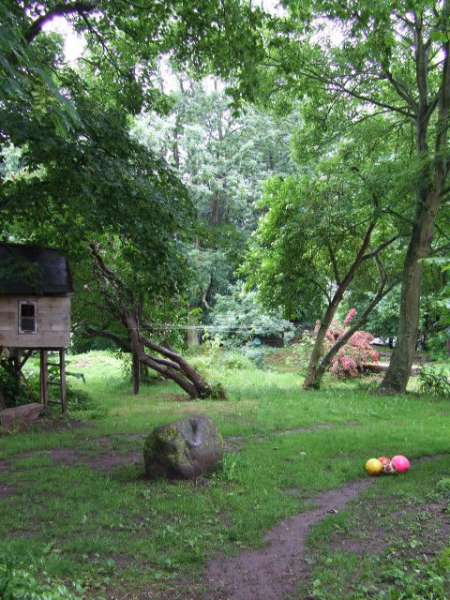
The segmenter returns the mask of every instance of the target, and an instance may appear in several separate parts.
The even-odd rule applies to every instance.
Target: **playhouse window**
[[[20,302],[19,309],[19,332],[25,334],[36,333],[36,304],[32,302]]]

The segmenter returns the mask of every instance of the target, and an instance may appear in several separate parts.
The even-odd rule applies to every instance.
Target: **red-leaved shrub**
[[[370,343],[374,338],[370,333],[362,331],[356,331],[334,357],[331,362],[329,371],[338,377],[345,378],[353,378],[359,376],[363,370],[366,363],[378,363],[380,359],[379,353],[372,347]],[[333,321],[326,333],[325,340],[326,352],[341,338],[348,329],[349,324],[357,314],[356,309],[352,308],[347,315],[342,326],[338,321]]]

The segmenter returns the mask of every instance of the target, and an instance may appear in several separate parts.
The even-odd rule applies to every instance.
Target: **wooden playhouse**
[[[67,260],[59,250],[31,245],[23,245],[0,243],[0,349],[13,362],[15,374],[19,378],[25,363],[33,353],[40,353],[40,402],[46,406],[50,403],[49,396],[49,384],[59,386],[59,403],[63,413],[66,409],[65,351],[70,341],[70,322],[71,296],[73,291],[71,274]],[[58,380],[49,380],[49,365],[56,368],[52,370],[58,373]],[[49,363],[49,357],[56,361]]]

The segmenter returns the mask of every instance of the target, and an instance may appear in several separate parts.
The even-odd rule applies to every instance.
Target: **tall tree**
[[[70,138],[39,149],[47,167],[31,173],[19,171],[14,178],[9,174],[5,195],[4,214],[10,216],[9,233],[17,239],[61,247],[72,261],[76,289],[74,301],[74,327],[79,335],[99,336],[111,340],[134,359],[135,392],[138,390],[140,364],[152,368],[165,378],[173,380],[192,397],[206,397],[214,391],[178,353],[168,346],[155,324],[166,318],[174,319],[184,303],[183,291],[187,281],[186,261],[181,248],[181,241],[187,240],[194,213],[185,188],[164,160],[157,156],[130,137],[126,114],[115,109],[106,110],[80,87],[77,95],[76,108],[84,123],[78,141]],[[57,159],[62,155],[66,159],[62,162]],[[39,201],[43,195],[45,204]]]
[[[170,53],[178,63],[194,62],[199,70],[209,68],[213,60],[218,72],[228,70],[230,62],[239,61],[244,72],[252,66],[248,49],[257,50],[259,43],[253,27],[260,13],[239,0],[196,2],[162,2],[150,0],[125,4],[120,1],[57,2],[52,0],[26,3],[10,0],[1,6],[2,26],[0,73],[0,144],[15,144],[21,153],[22,176],[17,178],[5,177],[0,188],[0,212],[3,236],[18,235],[29,240],[46,241],[51,231],[51,241],[75,253],[105,233],[123,244],[122,261],[135,254],[134,249],[146,255],[148,289],[158,290],[161,298],[180,293],[184,263],[178,245],[191,221],[190,205],[183,187],[163,159],[130,139],[128,132],[128,118],[142,109],[163,110],[169,105],[157,84],[155,68],[161,55]],[[83,59],[84,68],[78,71],[65,64],[60,39],[43,31],[54,18],[64,16],[86,38],[87,50]],[[199,383],[191,395],[204,396],[207,388]],[[100,250],[95,254],[90,244],[92,258],[101,272]],[[176,360],[170,368],[190,369]],[[128,327],[128,334],[136,341],[136,328]],[[148,306],[149,293],[143,302],[140,298],[137,304]],[[110,268],[110,290],[115,280]],[[241,27],[248,33],[242,39]],[[131,348],[136,355],[137,342]],[[9,171],[4,164],[1,173]]]
[[[410,184],[416,195],[411,201],[413,212],[407,251],[405,256],[401,292],[399,327],[396,347],[382,387],[384,391],[403,392],[408,382],[417,338],[422,262],[430,253],[436,216],[449,196],[447,183],[449,162],[448,133],[450,94],[450,71],[449,50],[450,40],[449,1],[422,0],[376,1],[350,0],[339,2],[332,0],[284,0],[282,4],[286,12],[273,18],[267,29],[267,56],[260,69],[260,92],[270,97],[275,90],[282,102],[288,97],[302,98],[306,94],[320,102],[323,91],[334,101],[344,98],[358,102],[355,119],[368,119],[381,112],[398,123],[409,127],[415,141],[415,150],[412,161],[416,169]]]
[[[305,156],[298,175],[281,180],[274,178],[267,187],[265,198],[266,215],[262,218],[250,248],[246,268],[250,283],[259,288],[263,300],[271,307],[283,306],[289,318],[313,319],[321,317],[304,384],[305,389],[318,388],[324,373],[335,355],[357,329],[361,327],[372,310],[392,286],[396,262],[391,259],[399,252],[399,236],[394,217],[388,213],[393,196],[401,190],[394,174],[393,148],[389,143],[388,129],[382,118],[359,130],[351,140],[348,136],[329,146],[327,156]],[[333,347],[323,355],[325,336],[343,300],[361,276],[363,270],[370,275],[365,284],[374,294],[346,332]]]
[[[103,337],[112,341],[123,352],[131,354],[133,361],[132,373],[134,393],[139,393],[140,371],[142,367],[150,368],[164,378],[173,381],[193,399],[210,397],[218,394],[223,398],[224,392],[216,386],[212,387],[206,382],[199,372],[165,341],[160,341],[164,334],[155,318],[167,316],[172,320],[179,306],[174,288],[171,298],[167,298],[163,292],[161,280],[156,290],[152,290],[150,273],[154,267],[154,260],[148,260],[146,249],[131,245],[129,240],[110,240],[96,241],[89,244],[89,253],[91,272],[90,282],[85,284],[89,295],[83,294],[81,300],[84,304],[84,310],[79,314],[80,318],[77,324],[82,330],[82,334]]]

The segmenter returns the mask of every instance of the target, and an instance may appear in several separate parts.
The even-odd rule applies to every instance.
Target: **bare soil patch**
[[[49,454],[51,459],[56,463],[66,465],[73,465],[80,461],[82,454],[78,451],[71,448],[58,448],[50,451]]]
[[[44,432],[53,432],[60,433],[81,429],[87,429],[92,427],[92,425],[80,420],[63,418],[61,417],[49,417],[43,416],[28,426],[24,427],[19,430],[9,431],[0,428],[0,436],[6,436],[15,435],[13,436],[28,434],[31,432],[37,433]]]
[[[143,463],[142,452],[137,452],[133,451],[125,454],[112,454],[98,455],[89,459],[87,462],[88,466],[93,469],[105,472],[109,472],[119,467],[126,466],[139,465]]]
[[[34,425],[32,429],[37,432],[43,431],[56,432],[64,432],[76,430],[81,429],[88,429],[93,427],[93,425],[81,420],[62,418],[56,417],[58,418],[45,418],[41,419]]]
[[[17,488],[14,486],[1,484],[0,487],[0,501],[10,496],[12,496],[17,494]]]
[[[192,399],[186,394],[178,394],[167,392],[161,394],[161,399],[168,402],[192,402]]]
[[[68,466],[87,465],[92,469],[104,472],[110,472],[116,468],[123,466],[128,466],[142,463],[142,452],[133,451],[125,453],[121,453],[110,451],[106,453],[87,454],[83,452],[70,448],[60,448],[51,450],[49,454],[52,460],[56,463]]]
[[[79,465],[85,465],[94,470],[105,472],[110,472],[119,467],[143,464],[142,447],[141,441],[145,438],[145,434],[123,434],[121,438],[138,442],[135,449],[122,451],[113,448],[115,438],[104,436],[90,440],[97,449],[88,451],[75,448],[65,447],[48,450],[30,451],[17,454],[9,460],[0,460],[0,475],[9,473],[13,469],[28,470],[36,467],[18,466],[14,465],[18,461],[40,457],[45,458],[49,457],[54,464],[75,467]],[[52,467],[51,463],[47,465],[39,465],[39,469]]]
[[[118,452],[111,450],[107,452],[91,452],[89,453],[72,448],[56,448],[49,451],[29,452],[14,456],[14,460],[18,460],[38,457],[36,456],[49,457],[55,464],[73,467],[81,465],[85,465],[94,470],[105,472],[110,472],[119,467],[140,464],[143,462],[142,451]],[[15,465],[4,462],[0,462],[0,473],[9,473]],[[51,468],[51,465],[41,465],[37,468]],[[36,467],[21,467],[22,470]]]
[[[274,437],[282,437],[301,434],[304,433],[313,433],[328,430],[336,429],[340,427],[351,428],[359,426],[358,421],[349,421],[342,423],[321,423],[307,427],[301,427],[284,430],[273,431],[263,435],[259,434],[248,436],[227,436],[224,440],[225,452],[238,452],[250,441],[266,441]]]
[[[282,600],[295,591],[298,583],[310,570],[305,560],[306,541],[310,528],[330,514],[340,511],[352,500],[371,485],[371,479],[351,483],[339,489],[323,493],[313,499],[316,508],[282,521],[266,534],[264,547],[259,550],[245,552],[235,557],[229,558],[219,557],[208,563],[206,579],[210,592],[204,597],[227,600]]]

